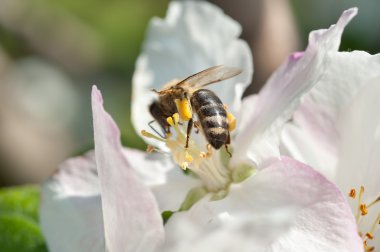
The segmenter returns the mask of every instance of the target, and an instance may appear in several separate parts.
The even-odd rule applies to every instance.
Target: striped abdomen
[[[216,149],[219,149],[222,145],[227,144],[228,139],[229,135],[228,128],[227,114],[222,102],[212,91],[205,89],[200,89],[193,93],[191,100],[191,104],[193,109],[197,114],[207,141]]]

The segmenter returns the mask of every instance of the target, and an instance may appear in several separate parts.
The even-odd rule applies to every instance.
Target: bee
[[[201,87],[234,77],[242,72],[239,68],[229,67],[221,65],[209,68],[188,77],[178,82],[172,83],[167,87],[160,91],[154,90],[159,96],[158,100],[153,101],[149,107],[149,111],[154,118],[163,129],[166,134],[170,132],[170,126],[166,120],[175,113],[179,113],[182,119],[188,121],[187,132],[187,136],[185,148],[188,148],[189,139],[194,122],[193,115],[193,110],[196,114],[200,123],[195,125],[201,128],[206,139],[213,148],[218,149],[224,144],[228,152],[227,144],[230,144],[230,136],[229,125],[227,116],[227,112],[221,99],[212,91]]]

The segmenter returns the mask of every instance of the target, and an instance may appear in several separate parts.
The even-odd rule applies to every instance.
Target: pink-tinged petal
[[[100,182],[100,186],[103,214],[106,247],[108,251],[152,251],[163,241],[163,230],[162,219],[157,204],[151,191],[140,181],[129,163],[124,156],[120,140],[120,132],[110,115],[104,110],[102,97],[100,91],[93,85],[92,94],[92,104],[94,131],[96,164]]]
[[[328,64],[328,68],[326,72],[311,91],[306,95],[301,105],[294,114],[292,122],[288,123],[285,128],[282,141],[289,154],[298,159],[310,164],[316,169],[331,178],[334,178],[342,139],[341,132],[347,125],[347,123],[342,123],[341,118],[343,113],[349,110],[349,106],[359,93],[368,83],[372,79],[379,76],[380,66],[380,54],[374,55],[359,51],[341,52],[332,54]],[[368,109],[363,109],[364,113]]]
[[[168,210],[175,211],[179,209],[190,189],[201,185],[200,180],[184,174],[184,173],[178,166],[174,164],[169,156],[162,155],[162,153],[149,153],[124,147],[123,151],[128,162],[145,185],[149,186],[153,193],[158,203],[160,212]]]
[[[221,64],[241,68],[244,72],[231,79],[209,86],[216,92],[223,102],[227,104],[232,111],[238,111],[243,91],[250,84],[253,70],[253,65],[250,51],[247,43],[238,38],[241,33],[241,28],[239,24],[224,14],[220,8],[204,1],[172,1],[170,5],[165,19],[156,18],[151,21],[147,33],[147,37],[143,47],[143,51],[137,60],[136,69],[133,79],[132,122],[139,134],[142,129],[147,129],[149,122],[153,119],[148,110],[149,106],[153,99],[157,99],[157,94],[151,91],[152,88],[161,89],[164,84],[175,79],[181,79],[210,67]]]
[[[222,200],[216,201],[203,200],[195,204],[188,212],[176,214],[170,219],[165,228],[168,245],[175,251],[190,251],[183,248],[194,248],[195,244],[202,244],[196,251],[204,251],[211,246],[208,242],[219,240],[216,251],[223,251],[223,245],[231,247],[235,240],[229,239],[229,235],[240,242],[235,244],[240,251],[287,251],[291,252],[312,251],[352,252],[363,251],[362,241],[359,236],[355,220],[345,198],[336,186],[310,167],[283,156],[281,160],[271,160],[264,169],[241,184],[233,185],[228,196]],[[186,233],[188,239],[180,241],[180,237]]]
[[[48,246],[50,251],[96,251],[103,252],[105,248],[104,232],[101,202],[99,188],[99,184],[93,152],[91,152],[82,157],[72,158],[60,165],[59,170],[47,181],[42,186],[41,190],[42,196],[40,210],[40,224]]]
[[[279,156],[279,137],[280,131],[284,123],[289,119],[299,103],[302,96],[311,89],[326,72],[331,53],[337,52],[343,30],[350,20],[358,13],[355,7],[344,12],[336,25],[332,26],[328,29],[315,31],[310,34],[309,39],[309,45],[303,54],[298,53],[289,57],[285,63],[272,75],[264,87],[259,93],[255,107],[243,108],[245,110],[251,110],[249,122],[246,127],[240,131],[235,140],[236,144],[232,164],[236,165],[243,162],[253,162],[260,168],[262,161],[269,156]]]

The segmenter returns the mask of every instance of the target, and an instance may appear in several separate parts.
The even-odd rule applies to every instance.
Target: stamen
[[[165,139],[163,139],[146,131],[147,130],[143,130],[142,129],[141,134],[146,137],[155,139],[159,141],[165,142]]]
[[[368,204],[367,208],[369,208],[375,204],[379,202],[380,202],[380,195],[379,197],[369,204]]]
[[[155,149],[152,145],[148,145],[146,150],[148,153],[152,153],[156,150]]]
[[[358,207],[356,217],[357,224],[359,221],[361,210],[362,200],[362,196],[364,192],[364,187],[362,186],[361,185],[359,194],[358,199]]]
[[[368,205],[366,203],[362,202],[362,198],[365,190],[363,186],[361,186],[358,198],[358,207],[356,217],[356,221],[359,226],[359,220],[361,216],[364,216],[368,214],[368,209],[374,205],[380,202],[380,196],[378,197]],[[372,240],[375,238],[374,235],[377,225],[380,225],[380,214],[379,212],[375,221],[372,225],[370,231],[365,233],[365,235],[363,235],[363,233],[359,231],[359,235],[363,240],[364,251],[366,252],[370,252],[375,250],[375,246],[369,246],[368,244],[368,240]],[[355,199],[356,193],[355,189],[351,189],[348,195],[350,197]]]
[[[380,225],[380,213],[379,213],[374,223],[373,224],[369,233],[373,234],[375,231],[377,225]]]
[[[348,196],[354,199],[355,199],[356,195],[356,191],[353,187],[350,191]]]

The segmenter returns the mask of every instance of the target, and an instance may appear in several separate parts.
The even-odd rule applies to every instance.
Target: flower
[[[249,225],[252,231],[250,238],[255,243],[247,245],[251,250],[273,245],[289,238],[287,232],[283,237],[274,235],[272,240],[259,243],[255,238],[266,236],[264,231],[260,236],[258,225],[257,216],[268,213],[266,224],[274,223],[269,232],[282,230],[280,226],[292,227],[297,230],[295,222],[299,221],[305,225],[298,214],[300,209],[309,214],[311,219],[320,217],[329,227],[339,229],[340,223],[331,224],[335,221],[326,216],[312,214],[314,205],[312,201],[329,204],[333,202],[342,205],[324,213],[331,214],[341,208],[342,212],[332,219],[345,218],[345,223],[352,223],[352,218],[345,214],[346,204],[338,191],[333,192],[335,200],[319,199],[321,195],[313,194],[309,186],[315,183],[316,174],[310,174],[310,168],[287,158],[279,159],[279,137],[282,126],[290,118],[302,95],[314,86],[324,71],[331,52],[338,50],[341,34],[345,26],[356,13],[357,9],[350,9],[343,14],[337,25],[325,30],[316,31],[311,34],[309,46],[303,54],[298,53],[291,56],[270,79],[258,96],[249,96],[240,103],[241,92],[235,93],[233,88],[226,83],[210,86],[217,94],[230,94],[221,98],[237,114],[238,124],[232,142],[233,155],[229,162],[221,162],[223,152],[214,150],[210,156],[204,143],[196,136],[192,136],[193,142],[186,150],[184,146],[184,129],[174,122],[175,134],[154,143],[155,138],[143,131],[145,136],[150,136],[149,143],[156,144],[161,151],[169,151],[176,163],[181,167],[186,166],[202,180],[207,196],[200,195],[197,189],[194,194],[190,191],[188,198],[193,200],[190,204],[194,204],[189,211],[174,214],[167,224],[166,231],[175,226],[177,230],[186,219],[191,219],[190,223],[195,224],[195,237],[199,238],[200,230],[209,224],[215,222],[222,214],[227,214],[229,219],[242,220]],[[224,55],[224,51],[231,51],[226,49],[215,52],[220,46],[208,46],[206,36],[201,36],[212,30],[204,25],[195,33],[195,28],[190,25],[183,27],[182,17],[186,20],[196,20],[202,11],[198,10],[202,5],[188,2],[179,14],[169,14],[166,20],[155,21],[150,28],[143,52],[138,61],[134,81],[134,99],[132,105],[134,127],[139,131],[147,129],[148,122],[152,119],[147,110],[141,110],[142,105],[147,108],[155,97],[150,88],[160,89],[162,84],[181,76],[185,76],[208,67],[201,64],[196,64],[202,68],[185,73],[175,71],[179,68],[189,69],[193,66],[192,62],[206,62],[213,65],[223,64],[230,65],[230,59],[215,55]],[[308,251],[328,249],[333,250],[333,246],[338,251],[359,251],[360,247],[356,229],[351,226],[343,228],[347,231],[338,233],[343,236],[334,241],[334,246],[323,240],[327,237],[316,230],[310,233],[316,243],[307,245]],[[281,173],[285,179],[277,182],[280,188],[288,188],[292,193],[287,194],[284,189],[264,190],[268,184],[258,182],[264,174],[273,180]],[[177,54],[172,54],[170,49],[188,45],[184,41],[197,51],[203,45],[211,51],[207,54],[198,54],[192,51],[185,57],[186,49]],[[274,218],[279,217],[271,211],[285,208],[290,211],[282,217],[289,222],[279,224]],[[215,17],[208,11],[202,23],[213,25]],[[173,247],[173,251],[180,251],[178,240],[181,234],[173,231],[176,243]],[[271,201],[276,197],[287,199],[274,208]],[[294,251],[307,249],[302,244],[294,245],[289,247]],[[309,202],[295,202],[291,198],[304,198],[310,195]],[[159,204],[161,210],[184,210],[182,206],[175,209]],[[302,181],[308,185],[304,189],[297,188],[300,182],[293,181]],[[249,64],[236,65],[244,70],[249,69]],[[193,59],[179,65],[175,63],[187,58]],[[163,66],[170,66],[175,64],[174,68],[164,71]],[[183,244],[195,243],[190,239],[184,239]],[[246,54],[236,52],[234,57],[238,58]],[[175,33],[176,30],[190,31],[191,36],[184,32]],[[241,86],[241,79],[230,79]],[[258,210],[251,202],[256,202],[260,206]],[[261,192],[266,191],[261,195],[255,195],[254,191]],[[258,170],[256,175],[249,177],[254,170]],[[174,36],[168,36],[169,31],[174,31]],[[192,39],[193,34],[199,34],[196,39]],[[226,44],[222,39],[216,44]],[[197,9],[194,13],[190,12],[191,8]],[[294,180],[286,176],[287,171]],[[318,188],[324,183],[321,179]],[[236,62],[247,62],[245,59]],[[197,202],[202,196],[206,197]],[[210,5],[204,4],[209,9]],[[334,187],[324,186],[330,189]]]
[[[335,182],[343,192],[350,193],[349,203],[358,223],[358,228],[365,244],[366,251],[371,251],[371,247],[380,248],[379,230],[380,210],[380,184],[378,178],[380,170],[380,134],[380,118],[378,114],[380,91],[380,54],[373,55],[360,51],[351,52],[331,52],[331,56],[326,69],[313,89],[305,96],[302,104],[293,115],[293,120],[287,124],[282,136],[283,153],[307,163]]]
[[[223,163],[221,151],[208,152],[202,149],[204,141],[199,133],[187,151],[205,151],[199,157],[192,154],[199,162],[198,166],[188,157],[189,168],[200,177],[201,181],[190,176],[184,175],[172,160],[176,160],[181,165],[183,160],[159,153],[150,154],[122,148],[119,139],[119,132],[111,117],[103,109],[101,94],[94,86],[92,93],[92,101],[94,124],[95,152],[67,161],[43,187],[43,198],[41,208],[41,224],[50,249],[54,251],[101,251],[105,248],[109,251],[160,251],[163,245],[163,251],[222,251],[226,249],[245,251],[360,251],[362,247],[353,216],[344,197],[335,185],[308,166],[286,157],[279,158],[278,141],[281,127],[291,115],[302,95],[316,83],[329,57],[329,50],[337,50],[343,28],[356,13],[356,9],[351,9],[343,14],[337,25],[326,30],[312,33],[309,46],[302,56],[294,55],[276,72],[259,95],[245,98],[241,103],[241,94],[250,80],[251,63],[248,48],[245,43],[237,39],[240,31],[238,24],[226,16],[217,8],[206,2],[172,2],[166,20],[153,19],[143,53],[138,61],[134,82],[133,107],[133,123],[139,131],[145,128],[150,119],[148,106],[154,96],[148,89],[175,77],[167,69],[171,69],[174,74],[192,74],[194,66],[204,68],[211,65],[227,63],[245,69],[245,74],[229,81],[237,85],[220,84],[212,87],[229,106],[229,110],[237,114],[238,126],[232,143],[233,155],[231,160]],[[181,153],[182,142],[173,135],[162,139],[164,144],[156,146],[163,151],[174,150],[168,142],[173,141],[177,153]],[[166,210],[176,211],[164,227],[159,213]],[[171,122],[177,133],[182,129],[174,115]]]

